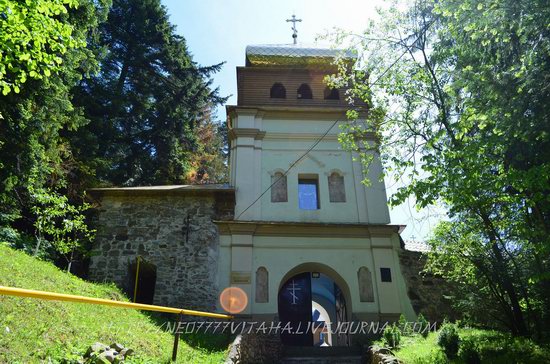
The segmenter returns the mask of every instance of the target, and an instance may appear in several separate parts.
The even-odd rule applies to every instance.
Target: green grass
[[[520,363],[529,364],[550,363],[550,347],[538,345],[531,340],[523,338],[514,338],[507,334],[497,331],[468,328],[460,328],[459,333],[461,341],[472,340],[476,346],[482,363]],[[419,335],[409,336],[403,336],[401,341],[400,348],[394,351],[395,355],[406,364],[450,363],[457,364],[461,364],[465,363],[463,359],[459,357],[449,361],[437,343],[438,332],[430,333],[426,339]],[[378,345],[382,345],[380,341]]]
[[[84,353],[87,347],[97,341],[107,344],[117,342],[134,350],[136,355],[126,362],[133,363],[165,363],[170,361],[174,336],[162,330],[162,318],[135,310],[88,304],[50,301],[37,299],[13,297],[0,295],[0,363],[13,363],[60,362],[65,359],[73,359]],[[60,270],[50,263],[39,260],[0,244],[0,285],[118,300],[128,300],[115,285],[90,283]],[[179,344],[178,363],[222,363],[227,353],[228,338],[220,335],[194,335],[190,337],[183,337]]]

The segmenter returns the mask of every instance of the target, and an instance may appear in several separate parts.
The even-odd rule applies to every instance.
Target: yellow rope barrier
[[[95,304],[133,309],[171,313],[215,318],[226,319],[232,319],[234,316],[229,315],[199,311],[152,305],[142,304],[129,302],[119,301],[66,294],[17,288],[0,286],[0,294],[14,296],[52,300]]]

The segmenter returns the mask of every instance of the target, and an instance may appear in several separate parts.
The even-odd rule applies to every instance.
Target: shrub
[[[481,359],[478,350],[477,346],[473,340],[465,340],[460,343],[460,350],[459,355],[463,361],[467,364],[481,364]]]
[[[386,344],[388,346],[392,348],[397,348],[399,345],[401,337],[401,332],[399,328],[394,324],[386,327],[383,333],[383,337]]]
[[[418,316],[416,323],[417,322],[419,326],[419,333],[425,338],[428,336],[429,332],[429,323],[421,313]]]
[[[456,325],[448,323],[444,323],[439,333],[438,340],[438,344],[444,351],[448,358],[453,358],[457,356],[460,341],[456,326]]]
[[[403,314],[401,314],[397,323],[397,325],[403,336],[407,336],[407,335],[411,334],[411,330],[405,317]]]

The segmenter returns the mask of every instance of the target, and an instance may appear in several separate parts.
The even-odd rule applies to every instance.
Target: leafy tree
[[[69,202],[67,197],[51,190],[45,189],[32,190],[31,195],[34,201],[32,212],[37,216],[34,225],[36,229],[36,236],[37,240],[34,255],[38,254],[41,245],[46,242],[52,245],[56,252],[60,254],[66,259],[68,264],[67,271],[71,272],[71,267],[75,253],[85,253],[86,243],[90,243],[94,238],[95,234],[95,230],[87,228],[85,212],[92,206],[84,202],[80,205],[74,205]]]
[[[227,153],[226,149],[227,141],[227,128],[224,124],[219,124],[213,120],[211,111],[208,111],[198,122],[194,132],[196,141],[196,147],[190,158],[190,168],[187,174],[187,181],[192,184],[217,183],[228,182],[227,167]]]
[[[105,56],[101,62],[101,71],[89,79],[83,79],[76,91],[76,98],[91,122],[71,137],[73,150],[80,165],[76,169],[75,175],[77,180],[87,180],[91,184],[137,185],[181,183],[185,181],[194,168],[192,155],[200,149],[196,134],[196,129],[206,110],[225,99],[217,96],[217,90],[211,90],[209,76],[220,68],[221,64],[208,67],[199,67],[192,61],[184,39],[175,33],[175,28],[169,21],[165,7],[157,0],[132,1],[128,0],[115,0],[107,22],[101,26],[98,47],[105,50]]]
[[[342,140],[348,148],[361,151],[361,158],[367,166],[374,153],[380,153],[387,170],[411,182],[390,198],[392,203],[399,204],[412,195],[420,207],[439,202],[448,208],[450,220],[437,229],[432,245],[436,253],[431,255],[432,266],[447,278],[460,282],[468,297],[479,303],[484,297],[497,318],[516,335],[541,334],[541,322],[550,322],[546,307],[550,306],[550,239],[548,233],[550,225],[550,103],[549,73],[550,61],[550,30],[547,25],[550,9],[545,1],[477,0],[413,1],[404,12],[393,6],[381,18],[362,34],[343,35],[342,39],[352,39],[361,46],[357,71],[341,73],[333,82],[351,86],[350,99],[358,97],[370,104],[365,124],[356,112],[350,114],[354,119],[343,133]],[[366,143],[366,133],[375,133],[379,144]]]
[[[31,211],[33,202],[28,189],[38,189],[48,186],[64,187],[65,162],[70,155],[69,146],[60,134],[63,129],[76,129],[86,122],[79,110],[74,108],[71,92],[72,87],[85,75],[96,70],[97,64],[94,52],[86,46],[86,39],[93,39],[94,31],[107,14],[109,0],[85,0],[75,1],[45,0],[7,1],[0,1],[0,81],[12,91],[0,96],[0,235],[9,235],[10,239],[17,239],[16,231],[32,231],[34,222]]]

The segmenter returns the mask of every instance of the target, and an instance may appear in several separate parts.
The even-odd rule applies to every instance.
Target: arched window
[[[273,98],[279,98],[283,99],[286,98],[286,90],[284,86],[280,83],[275,83],[271,88],[270,93],[270,97]]]
[[[328,177],[329,195],[329,202],[346,202],[345,188],[344,181],[344,177],[336,172],[332,172]]]
[[[265,267],[259,267],[256,272],[256,278],[255,301],[257,303],[267,303],[269,298],[268,295],[269,285],[268,280],[269,273]]]
[[[271,202],[288,202],[287,193],[287,178],[282,172],[277,172],[272,175],[271,180],[272,185],[271,190]]]
[[[306,84],[303,84],[298,88],[297,93],[297,99],[312,99],[312,92],[310,87]]]
[[[324,99],[329,100],[339,100],[339,93],[338,89],[334,88],[332,88],[327,87],[324,91]]]

